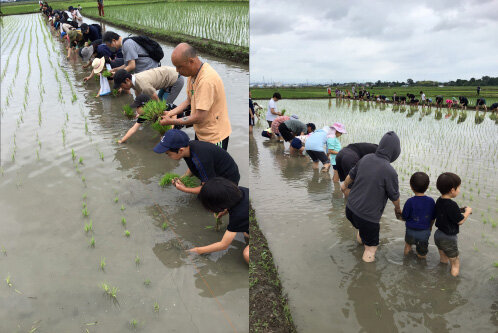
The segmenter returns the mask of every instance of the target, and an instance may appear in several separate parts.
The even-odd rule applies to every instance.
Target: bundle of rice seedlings
[[[167,185],[172,184],[172,181],[177,178],[183,183],[186,187],[191,188],[199,186],[199,182],[197,178],[193,176],[184,176],[180,178],[181,177],[177,174],[173,173],[166,173],[161,179],[159,183],[160,187],[164,187]]]
[[[135,110],[128,104],[127,104],[123,106],[123,112],[127,117],[131,117],[130,118],[135,116]]]
[[[102,76],[107,78],[112,76],[112,73],[107,70],[104,70],[101,74]]]
[[[143,106],[143,113],[141,117],[145,118],[151,124],[151,128],[163,135],[165,132],[173,127],[172,125],[166,125],[164,126],[159,123],[160,119],[164,112],[167,108],[167,103],[164,101],[159,101],[151,100]]]

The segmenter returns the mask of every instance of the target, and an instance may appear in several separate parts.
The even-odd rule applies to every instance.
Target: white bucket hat
[[[98,73],[102,72],[103,69],[105,65],[105,58],[103,57],[101,58],[95,58],[92,63],[92,65],[94,73]]]

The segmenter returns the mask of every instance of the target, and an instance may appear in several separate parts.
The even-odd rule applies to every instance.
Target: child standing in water
[[[422,259],[426,258],[428,251],[429,238],[430,236],[435,217],[435,200],[424,194],[428,187],[430,182],[429,177],[425,172],[415,172],[410,179],[410,186],[415,195],[406,201],[402,213],[402,218],[406,223],[405,243],[404,252],[405,257],[412,249],[415,244],[417,256]]]
[[[464,223],[472,212],[472,208],[469,207],[459,208],[456,202],[452,200],[460,193],[461,180],[459,176],[453,173],[445,172],[438,177],[436,186],[442,195],[437,200],[435,206],[436,226],[438,229],[433,236],[440,255],[440,262],[446,264],[449,262],[451,266],[451,275],[455,277],[459,275],[460,262],[457,241],[457,236],[459,232],[459,226]]]
[[[341,144],[338,138],[343,134],[347,133],[343,124],[337,122],[332,125],[332,127],[335,131],[335,133],[329,136],[327,140],[327,149],[332,167],[334,171],[333,172],[333,182],[339,182],[339,177],[336,165],[336,157],[341,149]]]

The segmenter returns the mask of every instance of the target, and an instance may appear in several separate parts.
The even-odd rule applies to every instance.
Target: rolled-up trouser
[[[184,77],[180,75],[179,75],[176,81],[172,86],[160,89],[158,93],[158,96],[160,100],[166,100],[167,103],[173,104],[177,97],[181,91],[184,85]]]

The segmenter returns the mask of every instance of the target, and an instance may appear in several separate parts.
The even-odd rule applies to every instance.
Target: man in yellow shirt
[[[161,125],[193,125],[197,140],[208,142],[218,145],[227,151],[229,136],[231,133],[231,127],[228,115],[227,104],[223,82],[218,74],[209,64],[201,62],[197,55],[196,51],[193,47],[186,43],[180,43],[173,51],[171,57],[172,62],[179,74],[188,77],[187,88],[187,99],[171,111],[167,111],[160,121]],[[191,108],[191,115],[179,119],[174,117],[187,109],[190,104]]]

